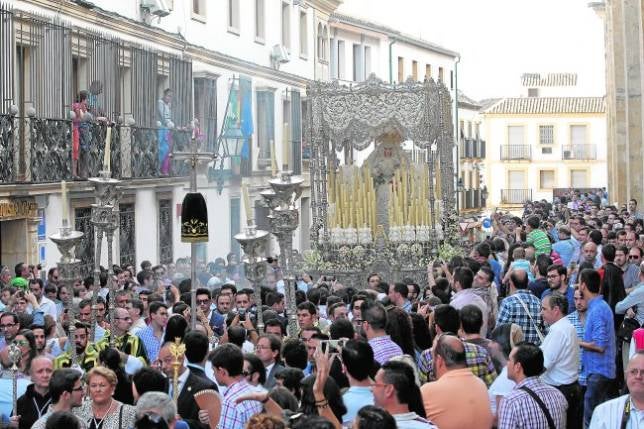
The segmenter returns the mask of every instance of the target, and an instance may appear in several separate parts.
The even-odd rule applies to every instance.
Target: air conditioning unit
[[[277,44],[273,46],[271,54],[271,59],[276,62],[279,63],[286,63],[290,61],[289,53],[288,52],[285,46]]]
[[[155,15],[160,17],[164,17],[170,14],[171,9],[167,5],[165,0],[141,0],[141,8],[147,10],[150,14]]]

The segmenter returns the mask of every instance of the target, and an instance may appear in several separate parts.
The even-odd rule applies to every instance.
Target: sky
[[[339,12],[387,25],[410,35],[430,41],[460,53],[461,59],[458,69],[458,86],[467,95],[475,99],[515,96],[520,95],[520,74],[527,72],[577,72],[579,85],[588,96],[601,96],[605,94],[604,49],[603,23],[595,11],[588,7],[589,0],[344,0]]]

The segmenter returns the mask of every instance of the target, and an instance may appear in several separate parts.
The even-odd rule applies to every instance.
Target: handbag
[[[636,318],[624,318],[616,333],[616,336],[626,342],[630,342],[632,337],[633,332],[642,326],[639,323]]]

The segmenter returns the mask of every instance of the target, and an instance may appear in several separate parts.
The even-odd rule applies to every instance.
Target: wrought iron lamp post
[[[72,290],[75,280],[80,278],[80,269],[81,261],[75,258],[75,248],[81,241],[84,235],[82,232],[73,230],[69,224],[68,219],[64,218],[59,232],[50,236],[49,239],[55,243],[61,255],[60,261],[58,263],[59,279],[62,285],[68,287],[68,297],[64,303],[65,308],[69,319],[68,337],[67,344],[71,346],[70,351],[71,363],[72,367],[76,365],[76,350],[74,342],[75,323],[75,319],[72,308],[73,298],[74,295]]]
[[[273,209],[269,219],[271,226],[271,231],[277,238],[280,248],[280,265],[282,269],[284,286],[288,309],[288,337],[297,337],[297,319],[295,297],[295,279],[292,271],[293,267],[293,233],[299,223],[299,212],[295,205],[301,194],[303,181],[302,177],[293,177],[291,172],[282,172],[279,179],[270,180],[269,183],[280,205]]]
[[[92,296],[90,341],[95,341],[96,319],[96,302],[100,288],[100,265],[103,236],[106,235],[108,258],[108,286],[110,293],[108,306],[110,311],[110,322],[113,323],[115,307],[115,291],[116,285],[112,285],[113,269],[113,244],[114,232],[119,226],[118,192],[117,187],[121,181],[110,177],[111,173],[108,168],[104,168],[97,177],[88,179],[95,186],[96,203],[92,204],[91,217],[91,222],[95,229],[95,244],[94,289]],[[110,334],[110,347],[114,346],[114,336]]]

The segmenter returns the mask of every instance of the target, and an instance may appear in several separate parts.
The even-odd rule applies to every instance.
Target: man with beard
[[[563,296],[566,297],[568,305],[567,314],[571,313],[575,310],[574,301],[574,288],[568,285],[567,269],[561,265],[550,265],[547,270],[547,280],[549,288],[544,291],[541,296],[542,299],[551,294],[557,292]]]
[[[45,327],[42,325],[35,325],[35,324],[30,326],[35,338],[36,350],[38,355],[46,356],[52,359],[54,358],[45,351],[46,347],[46,338]]]
[[[81,322],[75,322],[74,341],[74,345],[76,349],[77,364],[86,372],[98,364],[98,357],[99,355],[93,344],[88,341],[89,335],[89,326]],[[57,356],[54,360],[54,369],[65,368],[72,367],[71,354],[69,350]]]

